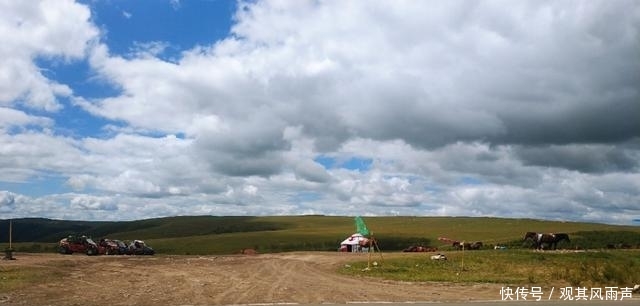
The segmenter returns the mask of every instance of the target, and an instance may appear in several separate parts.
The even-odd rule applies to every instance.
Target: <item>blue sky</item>
[[[95,25],[106,30],[104,41],[113,53],[125,55],[130,53],[136,42],[140,43],[151,42],[163,42],[169,44],[161,55],[163,59],[169,60],[179,58],[182,50],[190,49],[196,46],[211,45],[217,41],[225,38],[229,35],[233,17],[236,7],[236,1],[156,1],[147,0],[143,1],[83,1],[92,9],[92,19]]]
[[[44,1],[12,1],[0,4],[0,164],[0,218],[38,217],[83,220],[128,220],[179,215],[297,215],[301,214],[358,215],[485,216],[632,224],[640,217],[640,92],[636,86],[640,81],[640,6],[634,1],[576,1],[572,3],[431,1],[426,2],[344,1]]]
[[[128,57],[140,49],[143,44],[160,43],[164,46],[158,56],[164,60],[171,61],[179,58],[182,51],[199,46],[210,45],[228,36],[236,6],[236,1],[80,1],[91,9],[93,24],[104,31],[101,41],[107,45],[112,54]],[[88,98],[102,98],[119,95],[119,89],[98,76],[92,70],[87,60],[78,60],[62,64],[58,58],[40,58],[37,64],[45,76],[67,85],[78,95]],[[101,128],[107,124],[119,124],[100,118],[88,116],[83,110],[67,102],[66,107],[55,115],[56,125],[64,133],[66,129],[79,133],[76,137],[102,137]]]

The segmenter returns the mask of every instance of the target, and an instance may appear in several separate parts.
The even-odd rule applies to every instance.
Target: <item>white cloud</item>
[[[12,128],[26,128],[30,126],[43,127],[49,127],[53,125],[53,121],[47,117],[37,116],[33,116],[21,111],[15,109],[4,107],[0,107],[0,130],[6,130]]]
[[[6,210],[5,206],[6,207],[14,206],[15,204],[15,194],[5,191],[1,191],[0,194],[0,207],[4,210]]]
[[[314,182],[323,183],[327,182],[332,178],[323,167],[317,163],[311,160],[302,160],[296,165],[294,171],[297,177],[300,179],[306,180]]]
[[[114,200],[110,197],[101,197],[82,195],[78,195],[73,197],[70,201],[70,209],[89,210],[104,210],[108,211],[117,210],[117,205],[111,202]]]
[[[170,62],[159,57],[172,42],[132,42],[133,54],[112,54],[106,44],[97,42],[98,34],[87,7],[70,2],[0,3],[0,36],[8,38],[0,49],[0,146],[1,181],[24,182],[50,171],[64,178],[75,193],[30,198],[34,206],[14,205],[15,215],[27,216],[35,211],[47,217],[94,219],[127,219],[186,214],[296,214],[306,212],[331,214],[484,215],[586,220],[623,223],[637,215],[638,187],[640,112],[638,107],[640,8],[634,1],[523,2],[407,1],[261,1],[239,2],[231,37],[184,51]],[[97,78],[113,85],[120,93],[106,98],[76,97],[70,88],[39,71],[33,59],[41,56],[59,59],[60,63],[86,58]],[[21,110],[18,106],[54,112],[62,107],[58,99],[67,97],[93,115],[118,122],[109,126],[110,138],[66,138],[47,131],[59,122]],[[372,160],[369,170],[352,171],[338,167],[327,169],[313,160],[321,155],[347,159],[355,156]],[[55,208],[81,207],[82,215],[72,216]],[[181,2],[171,1],[177,10]]]
[[[46,58],[56,58],[63,62],[81,58],[85,56],[86,49],[97,36],[99,31],[89,22],[90,12],[85,6],[79,5],[69,0],[57,1],[29,1],[25,2],[5,1],[0,2],[0,37],[4,38],[0,49],[0,105],[10,106],[19,103],[31,108],[53,111],[61,109],[56,97],[67,97],[72,95],[71,89],[67,86],[46,78],[39,69],[33,60],[39,57]]]
[[[13,135],[4,133],[0,134],[0,167],[5,170],[0,172],[0,177],[3,181],[24,182],[33,177],[45,172],[57,172],[65,174],[74,173],[83,169],[85,159],[76,146],[75,141],[69,139],[36,132],[27,132]]]

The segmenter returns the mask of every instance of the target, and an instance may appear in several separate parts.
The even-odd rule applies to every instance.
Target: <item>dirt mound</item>
[[[450,284],[397,282],[364,277],[356,278],[337,274],[336,270],[347,262],[367,259],[365,255],[348,253],[297,252],[295,253],[216,256],[99,256],[48,254],[15,254],[17,260],[0,262],[1,270],[18,269],[28,274],[38,274],[31,285],[0,292],[0,305],[185,305],[218,305],[264,303],[317,303],[378,302],[495,300],[499,298],[500,285],[454,285]]]

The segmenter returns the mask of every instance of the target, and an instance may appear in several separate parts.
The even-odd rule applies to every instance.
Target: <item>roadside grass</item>
[[[496,283],[514,286],[553,286],[564,285],[578,287],[610,286],[631,287],[640,282],[640,250],[595,251],[583,252],[536,252],[529,250],[482,250],[480,251],[456,251],[444,253],[449,260],[431,260],[429,256],[436,253],[410,254],[392,254],[381,261],[377,254],[372,254],[372,259],[377,265],[370,264],[369,261],[360,261],[347,264],[339,269],[340,273],[363,277],[376,277],[395,280],[418,282],[491,283]]]

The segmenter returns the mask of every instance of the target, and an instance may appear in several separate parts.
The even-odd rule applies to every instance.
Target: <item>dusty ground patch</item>
[[[328,253],[320,252],[297,252],[291,253],[247,255],[209,256],[99,256],[47,254],[16,254],[17,261],[0,261],[0,271],[11,269],[37,270],[39,277],[29,285],[0,291],[0,305],[218,305],[264,303],[344,303],[356,301],[435,301],[495,300],[500,298],[500,285],[492,284],[460,285],[454,284],[396,282],[364,277],[355,278],[338,274],[336,270],[347,262],[367,259],[361,254]],[[387,256],[403,256],[401,253]]]

